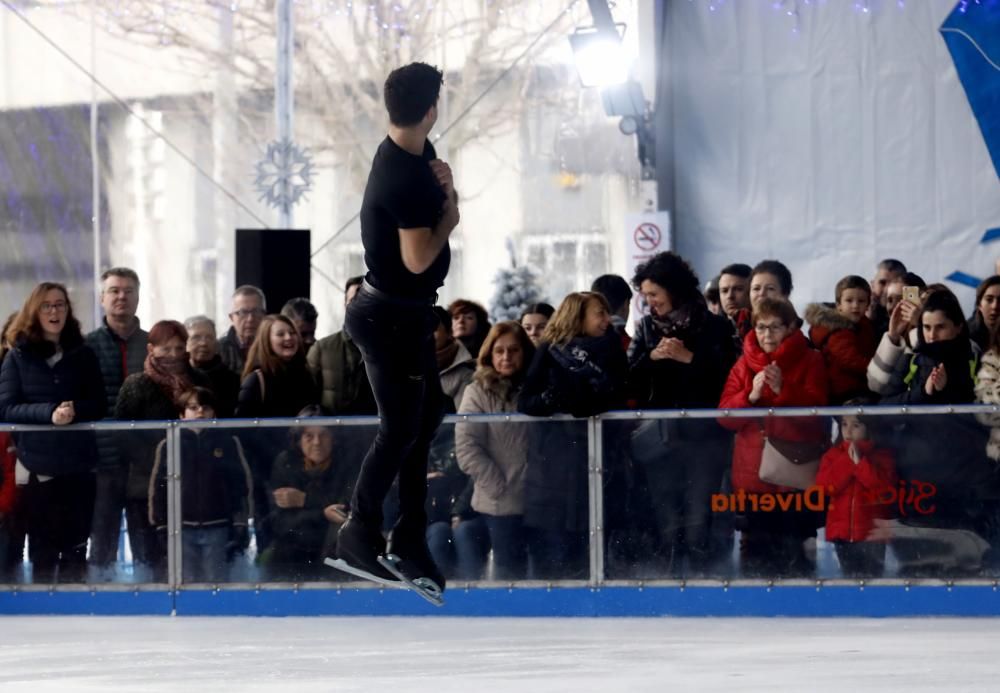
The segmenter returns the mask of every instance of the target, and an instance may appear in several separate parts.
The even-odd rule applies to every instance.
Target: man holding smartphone
[[[438,320],[432,310],[451,263],[448,240],[460,218],[450,167],[439,159],[427,136],[438,118],[437,104],[443,77],[438,69],[419,62],[393,70],[384,84],[384,98],[390,121],[389,131],[375,155],[365,192],[361,213],[362,238],[368,272],[356,298],[349,304],[344,327],[361,351],[381,419],[375,439],[362,464],[351,503],[350,516],[339,531],[336,567],[382,582],[401,580],[438,599],[446,584],[427,547],[425,503],[429,445],[443,417],[444,408],[432,336]],[[386,543],[381,534],[383,501],[398,474],[400,515]]]

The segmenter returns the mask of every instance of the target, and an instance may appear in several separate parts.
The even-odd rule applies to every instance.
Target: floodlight
[[[569,37],[578,73],[583,87],[605,87],[626,82],[628,78],[628,67],[620,36],[616,33],[612,34],[593,28],[583,28],[577,30]],[[625,25],[620,25],[623,31]]]

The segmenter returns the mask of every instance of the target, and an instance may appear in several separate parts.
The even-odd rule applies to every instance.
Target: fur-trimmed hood
[[[822,303],[812,303],[807,306],[805,313],[805,319],[808,324],[814,328],[824,328],[827,332],[831,332],[841,329],[854,329],[857,325],[845,316],[837,312],[836,308],[828,304]]]

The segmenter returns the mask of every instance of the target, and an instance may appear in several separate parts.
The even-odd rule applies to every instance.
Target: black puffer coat
[[[528,371],[518,402],[518,411],[535,416],[569,413],[579,417],[591,416],[624,406],[627,362],[618,334],[610,329],[607,334],[599,338],[577,337],[564,347],[555,348],[545,343],[541,344]],[[529,452],[525,478],[525,524],[531,527],[581,533],[588,529],[587,446],[587,430],[585,422],[560,422],[529,425]]]
[[[55,354],[55,345],[48,342],[35,343],[20,339],[4,360],[0,374],[0,419],[9,423],[50,425],[53,411],[64,401],[73,401],[76,415],[74,423],[97,421],[104,417],[106,410],[106,396],[97,357],[79,335],[66,336],[64,329],[63,356],[53,367],[46,362]],[[35,474],[51,476],[84,472],[94,469],[97,459],[96,441],[92,431],[67,432],[24,432],[14,434],[18,458],[27,469]]]

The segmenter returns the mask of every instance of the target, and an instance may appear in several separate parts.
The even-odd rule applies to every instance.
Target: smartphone
[[[919,287],[913,286],[903,286],[902,299],[916,305],[920,305],[920,291]]]

